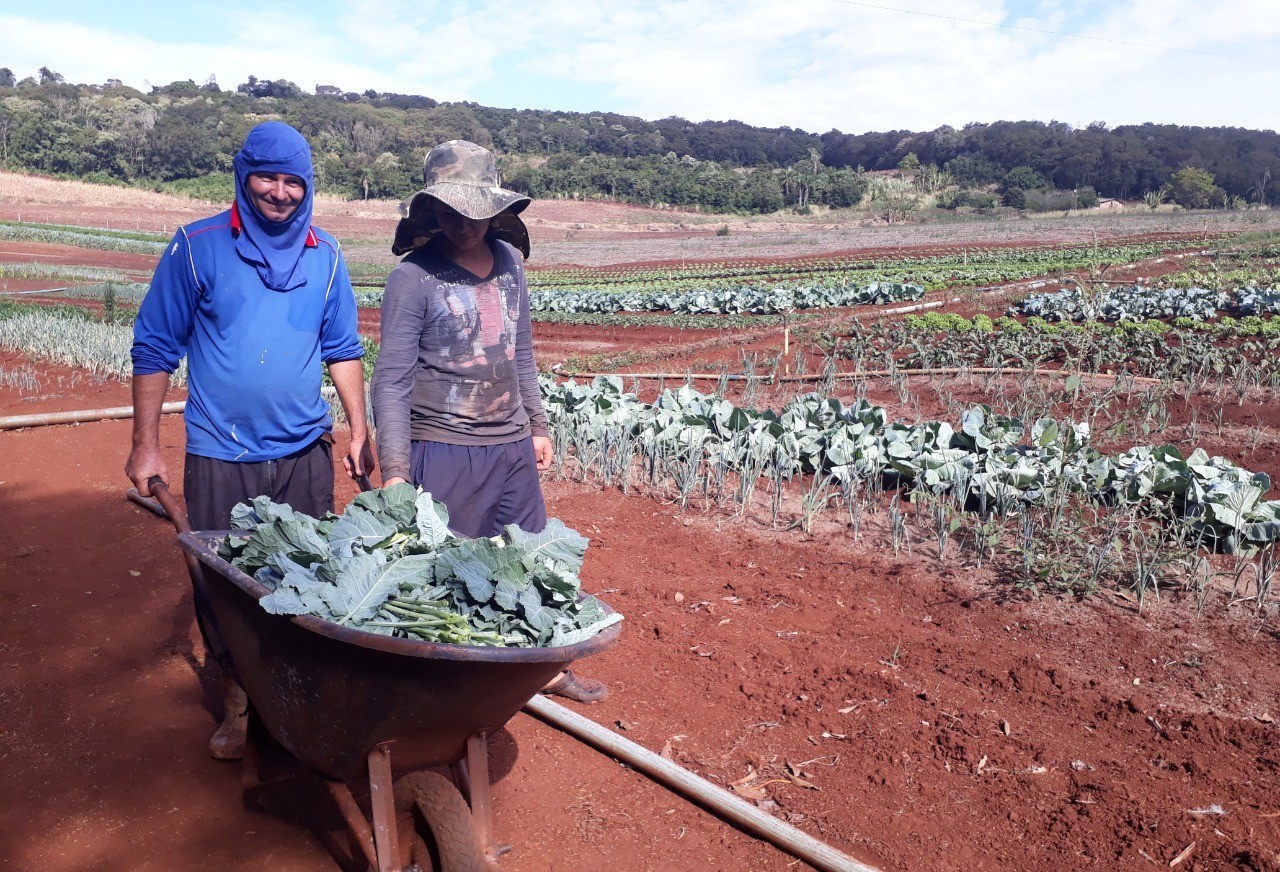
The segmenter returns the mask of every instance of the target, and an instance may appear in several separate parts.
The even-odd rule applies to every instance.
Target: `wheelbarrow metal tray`
[[[468,736],[498,730],[553,677],[577,659],[612,646],[621,629],[617,623],[584,642],[562,647],[485,647],[435,643],[385,636],[340,626],[313,616],[270,615],[257,602],[270,590],[217,555],[217,545],[227,532],[210,531],[180,534],[179,545],[203,564],[212,607],[237,675],[264,727],[286,750],[319,773],[345,781],[362,773],[370,750],[383,743],[392,743],[394,767],[399,773],[454,763],[464,757]]]

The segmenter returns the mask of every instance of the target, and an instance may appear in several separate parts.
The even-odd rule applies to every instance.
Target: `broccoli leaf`
[[[343,625],[387,635],[471,645],[522,645],[573,644],[621,618],[607,614],[593,597],[581,594],[578,574],[588,541],[555,518],[537,535],[509,526],[502,537],[466,539],[449,532],[446,507],[411,485],[398,485],[358,496],[341,516],[329,514],[319,521],[262,498],[237,506],[233,516],[248,536],[228,538],[218,551],[272,590],[259,601],[267,612],[284,615],[310,614]]]
[[[588,540],[565,525],[558,519],[548,519],[542,532],[535,534],[527,533],[514,525],[508,525],[505,529],[506,536],[512,544],[522,550],[528,558],[536,560],[550,560],[563,565],[576,572],[580,567],[588,545]],[[526,559],[526,567],[531,564]]]
[[[401,584],[429,575],[434,559],[433,555],[419,554],[388,560],[381,555],[357,554],[345,562],[335,581],[336,595],[328,598],[335,614],[340,616],[339,625],[363,621],[373,616]]]
[[[345,511],[340,519],[331,526],[328,538],[333,553],[339,555],[351,555],[357,550],[370,550],[397,532],[398,526],[391,517],[382,516],[353,504]]]
[[[418,534],[423,543],[436,549],[454,536],[448,529],[448,513],[444,504],[434,501],[429,493],[424,492],[417,497],[415,518]]]

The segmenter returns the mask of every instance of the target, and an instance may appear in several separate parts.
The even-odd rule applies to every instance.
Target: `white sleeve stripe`
[[[333,265],[326,290],[325,297],[325,302],[327,303],[336,276],[339,258],[335,249],[335,255],[333,259]]]
[[[194,262],[194,258],[190,241],[185,227],[180,227],[179,230],[186,244],[186,250],[188,261],[192,276],[193,282],[199,293],[203,295],[205,289],[201,286]]]

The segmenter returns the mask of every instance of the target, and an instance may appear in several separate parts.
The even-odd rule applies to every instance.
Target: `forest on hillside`
[[[736,121],[691,121],[676,117],[650,121],[625,115],[497,108],[368,90],[358,93],[318,84],[311,93],[286,80],[249,80],[226,90],[215,81],[178,81],[142,92],[113,79],[101,84],[72,84],[47,66],[24,78],[0,66],[0,167],[102,182],[149,185],[218,200],[229,197],[231,158],[252,125],[278,117],[299,129],[312,143],[320,189],[352,197],[405,197],[420,185],[422,159],[433,144],[452,138],[470,139],[499,153],[504,185],[537,197],[603,198],[716,212],[770,213],[785,208],[848,207],[871,200],[892,214],[929,206],[983,211],[999,207],[1039,210],[1089,207],[1103,197],[1204,208],[1243,208],[1280,202],[1273,176],[1280,168],[1280,135],[1273,131],[1146,124],[1110,128],[1099,122],[1080,129],[1055,121],[1002,121],[920,132],[812,133],[797,129],[756,127]]]

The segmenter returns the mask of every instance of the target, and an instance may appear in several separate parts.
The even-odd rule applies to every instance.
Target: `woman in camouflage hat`
[[[489,220],[488,237],[512,244],[527,259],[530,252],[529,233],[518,215],[531,203],[529,197],[499,187],[496,166],[492,153],[480,146],[463,140],[451,140],[431,150],[424,161],[425,188],[400,205],[402,218],[397,227],[392,250],[398,257],[424,246],[442,231],[435,213],[436,204],[443,203],[460,215],[470,219]]]
[[[496,536],[510,523],[528,532],[540,532],[548,519],[537,473],[550,467],[554,454],[538,385],[523,259],[529,254],[529,235],[519,216],[530,198],[500,187],[493,154],[474,143],[455,139],[431,149],[424,163],[425,187],[400,207],[403,217],[396,230],[393,253],[405,256],[389,277],[381,306],[381,347],[370,386],[384,486],[410,480],[447,506],[451,530],[463,536]],[[604,698],[608,691],[601,682],[564,672],[543,690],[590,703]]]

